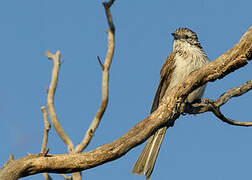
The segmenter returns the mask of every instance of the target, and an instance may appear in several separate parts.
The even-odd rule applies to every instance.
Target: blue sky
[[[60,122],[76,146],[80,142],[97,110],[101,97],[101,71],[96,56],[105,57],[107,41],[107,37],[105,32],[108,27],[101,1],[87,0],[80,0],[70,1],[64,0],[44,1],[25,0],[21,1],[3,0],[0,3],[0,50],[0,75],[1,79],[0,98],[0,114],[1,122],[0,135],[1,139],[0,160],[1,167],[7,160],[9,155],[13,152],[15,159],[25,156],[27,152],[36,154],[40,151],[43,129],[43,121],[40,107],[46,104],[46,93],[45,89],[49,84],[52,62],[48,61],[45,55],[46,50],[61,50],[63,63],[61,67],[58,87],[55,98],[55,106]],[[149,114],[150,108],[159,79],[159,71],[164,60],[171,50],[172,40],[170,33],[179,27],[188,27],[197,33],[204,49],[212,61],[234,45],[251,25],[252,19],[251,9],[252,5],[252,0],[213,0],[171,1],[161,0],[157,2],[151,1],[117,0],[111,9],[116,29],[116,49],[111,68],[110,85],[110,98],[108,108],[96,133],[87,151],[112,141],[118,138]],[[248,155],[252,150],[252,128],[230,126],[220,121],[211,112],[199,115],[189,115],[181,117],[177,120],[174,127],[168,130],[159,155],[153,174],[151,179],[171,179],[175,180],[186,179],[224,180],[251,179],[251,169],[252,157]],[[133,149],[120,159],[83,172],[85,179],[125,179],[140,180],[145,178],[131,174],[131,169],[144,145]],[[204,97],[215,99],[224,92],[243,83],[251,78],[251,63],[220,80],[208,84]],[[249,113],[251,109],[252,94],[249,92],[241,97],[233,99],[221,108],[226,116],[236,120],[245,121],[251,120]],[[53,129],[50,130],[48,146],[51,153],[66,153],[66,148]],[[42,175],[36,175],[23,179],[43,179]],[[63,179],[57,175],[53,175],[54,179]]]

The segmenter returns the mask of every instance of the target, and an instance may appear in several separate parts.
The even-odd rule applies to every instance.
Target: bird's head
[[[202,48],[199,41],[198,42],[198,38],[196,34],[196,33],[191,30],[187,28],[180,28],[176,29],[173,33],[171,33],[174,38],[174,43],[181,43],[185,42],[191,44],[189,45],[194,45],[200,48]]]

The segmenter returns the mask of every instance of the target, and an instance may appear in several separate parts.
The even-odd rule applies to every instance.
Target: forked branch
[[[48,92],[47,104],[49,115],[54,127],[57,132],[59,136],[67,146],[69,152],[72,152],[74,148],[73,144],[72,142],[63,129],[57,117],[56,112],[54,106],[54,97],[57,85],[58,79],[58,74],[60,66],[60,51],[57,51],[55,55],[53,54],[49,51],[47,51],[46,54],[48,58],[49,59],[53,61],[53,66],[51,82],[49,87]]]
[[[216,100],[215,101],[207,99],[203,99],[203,102],[199,103],[192,104],[188,104],[186,108],[186,112],[190,114],[198,114],[203,113],[209,111],[213,112],[216,116],[217,117],[224,122],[225,122],[231,125],[242,126],[252,126],[252,121],[245,122],[235,121],[225,117],[221,112],[220,109],[220,107],[230,100],[233,97],[237,97],[242,95],[252,89],[252,80],[250,80],[238,87],[231,89],[223,94]]]
[[[87,146],[90,142],[95,132],[98,127],[102,117],[107,107],[108,101],[109,95],[108,97],[109,91],[109,71],[111,63],[113,58],[114,52],[115,43],[114,36],[115,28],[112,20],[112,16],[110,10],[111,5],[113,4],[114,0],[110,0],[109,2],[105,2],[103,3],[105,10],[108,22],[108,24],[110,28],[107,32],[108,36],[108,47],[106,57],[104,64],[103,65],[98,55],[98,57],[97,57],[100,64],[102,68],[102,100],[99,108],[92,122],[87,131],[85,136],[80,144],[76,146],[75,151],[76,152],[82,152]]]

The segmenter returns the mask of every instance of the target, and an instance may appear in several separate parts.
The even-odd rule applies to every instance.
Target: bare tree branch
[[[15,155],[11,154],[8,159],[6,163],[4,164],[3,168],[8,165],[8,164],[14,160],[14,156]]]
[[[74,148],[74,146],[71,140],[64,131],[64,130],[60,124],[57,117],[54,106],[54,97],[57,85],[58,80],[58,76],[60,65],[60,51],[57,51],[55,55],[53,54],[49,51],[47,51],[46,54],[48,58],[52,60],[54,65],[53,66],[51,83],[48,90],[48,95],[47,104],[50,117],[55,128],[59,136],[64,142],[67,146],[68,150],[68,152],[73,152]],[[73,173],[74,177],[75,176],[74,180],[80,180],[81,178],[78,172]]]
[[[72,177],[70,176],[64,175],[66,174],[61,174],[62,177],[66,180],[72,180]]]
[[[81,172],[74,172],[73,174],[72,172],[72,177],[70,177],[74,180],[81,180],[82,179]]]
[[[252,89],[252,80],[250,80],[246,82],[242,85],[238,87],[232,89],[228,91],[221,95],[221,97],[216,100],[216,105],[219,106],[220,106],[226,103],[230,98],[234,97],[238,97],[242,95]]]
[[[99,56],[97,56],[98,61],[102,69],[103,71],[104,69],[104,65],[103,65]]]
[[[43,176],[45,180],[52,180],[52,177],[47,173],[42,173]]]
[[[0,170],[0,180],[15,180],[20,177],[24,177],[30,175],[44,172],[63,173],[68,173],[77,172],[95,167],[105,163],[119,158],[125,154],[130,150],[143,142],[157,130],[162,127],[171,125],[179,116],[179,109],[184,100],[190,92],[208,82],[209,81],[213,81],[221,78],[247,64],[247,61],[252,59],[252,26],[247,32],[246,32],[238,43],[232,48],[214,61],[210,63],[206,66],[192,73],[182,82],[177,85],[166,94],[162,100],[160,105],[157,110],[136,125],[125,134],[111,143],[103,145],[96,149],[91,151],[73,154],[53,155],[47,155],[46,157],[39,155],[33,155],[15,160],[10,162]]]
[[[57,132],[61,138],[67,146],[69,152],[75,153],[81,152],[89,143],[94,133],[97,128],[104,113],[106,109],[108,101],[108,90],[109,72],[110,64],[111,64],[114,52],[114,34],[115,28],[112,19],[111,13],[109,8],[110,8],[114,1],[115,0],[103,3],[108,21],[109,26],[110,30],[107,31],[108,35],[108,50],[104,66],[99,57],[97,57],[101,66],[103,71],[102,86],[102,102],[85,136],[80,144],[76,148],[73,152],[74,147],[72,142],[66,134],[58,121],[54,108],[53,103],[54,94],[57,86],[58,72],[60,64],[60,52],[57,52],[56,55],[51,54],[48,50],[47,54],[48,58],[53,60],[54,64],[52,76],[52,81],[50,86],[48,90],[48,107],[50,116]],[[74,172],[71,178],[74,180],[81,180],[81,173],[77,172]],[[47,136],[48,132],[45,132],[44,140],[46,141],[44,146],[43,142],[43,150],[44,152],[47,140]],[[48,175],[44,175],[45,178],[48,178]],[[49,100],[50,97],[50,102]]]
[[[198,114],[203,113],[207,111],[211,111],[212,112],[222,121],[232,125],[241,126],[252,126],[252,121],[246,122],[235,121],[225,117],[221,112],[220,109],[220,107],[233,97],[237,97],[242,95],[252,89],[252,80],[250,80],[238,87],[231,89],[223,94],[216,100],[215,101],[208,99],[203,99],[203,103],[201,103],[187,104],[186,111],[186,113],[193,114]]]
[[[43,114],[44,124],[44,132],[42,144],[41,149],[41,153],[44,153],[46,150],[48,138],[48,133],[51,127],[50,122],[49,124],[47,112],[45,106],[43,106],[42,105],[41,110]]]
[[[72,152],[74,148],[72,141],[70,139],[64,131],[58,120],[55,110],[54,105],[54,95],[56,90],[58,79],[58,75],[60,64],[60,51],[57,51],[55,55],[53,54],[49,51],[47,51],[46,54],[48,58],[49,59],[53,61],[53,66],[51,82],[49,87],[48,92],[47,104],[48,110],[50,117],[55,129],[60,137],[64,142],[67,146],[69,152]]]
[[[111,0],[108,2],[103,2],[103,6],[104,6],[107,19],[109,27],[110,27],[110,30],[114,35],[115,31],[115,27],[113,22],[112,17],[110,10],[110,8],[113,4],[115,0]]]
[[[102,101],[98,110],[93,120],[86,133],[86,134],[81,143],[76,146],[75,151],[76,152],[82,152],[84,148],[88,147],[87,146],[90,142],[95,132],[98,127],[102,117],[107,107],[108,102],[109,80],[109,71],[112,60],[114,53],[115,42],[114,38],[114,34],[115,28],[112,19],[111,13],[109,8],[110,8],[114,1],[115,0],[111,0],[111,1],[103,3],[107,17],[109,26],[110,28],[111,29],[107,30],[108,38],[108,48],[104,65],[101,62],[99,56],[97,57],[99,61],[103,71],[102,78]]]

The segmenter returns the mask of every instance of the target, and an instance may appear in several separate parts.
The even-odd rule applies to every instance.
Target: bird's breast
[[[173,71],[169,87],[169,89],[173,88],[176,85],[181,82],[185,80],[185,79],[191,72],[200,68],[208,63],[208,61],[207,57],[203,54],[194,53],[190,54],[182,55],[178,53],[174,58],[175,58],[174,67],[175,65],[174,71]],[[194,91],[188,96],[187,100],[188,102],[192,102],[197,99],[201,98],[204,92],[205,86],[202,86]]]

